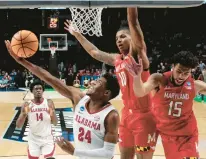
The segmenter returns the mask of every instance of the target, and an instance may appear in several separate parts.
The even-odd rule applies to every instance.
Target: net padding
[[[101,17],[103,8],[79,8],[71,7],[70,9],[72,17],[72,23],[74,27],[74,30],[82,33],[83,34],[87,34],[90,36],[96,35],[98,37],[102,36],[102,30],[101,26],[102,24]]]
[[[56,54],[56,47],[51,47],[50,49],[52,57],[53,59],[54,57],[55,52]]]

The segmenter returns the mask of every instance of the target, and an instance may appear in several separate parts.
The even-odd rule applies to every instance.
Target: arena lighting
[[[47,20],[47,25],[48,29],[58,29],[59,27],[59,18],[57,17],[48,17]]]

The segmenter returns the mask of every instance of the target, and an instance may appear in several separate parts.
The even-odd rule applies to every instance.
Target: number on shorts
[[[171,101],[169,105],[169,110],[168,115],[170,115],[171,117],[171,115],[175,117],[180,117],[181,115],[181,106],[183,105],[182,102],[177,102]],[[173,113],[173,110],[177,111],[177,113]]]
[[[89,129],[85,134],[85,132],[84,128],[80,127],[79,129],[79,133],[78,137],[79,141],[83,142],[85,138],[85,141],[86,139],[88,143],[91,143],[91,132]]]
[[[122,72],[118,73],[118,74],[121,80],[122,86],[126,86],[126,77],[125,72]]]
[[[36,114],[37,121],[41,121],[39,120],[43,121],[43,113],[36,113]]]

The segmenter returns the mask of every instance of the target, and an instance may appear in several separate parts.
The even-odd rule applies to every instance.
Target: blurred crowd
[[[200,59],[198,67],[192,71],[192,76],[196,79],[206,81],[205,69],[206,57],[206,40],[204,35],[206,35],[206,23],[204,20],[206,17],[206,5],[201,5],[203,6],[177,9],[161,8],[139,8],[139,20],[144,34],[144,38],[147,46],[147,52],[150,63],[150,73],[158,72],[161,73],[172,69],[171,58],[174,54],[182,50],[190,51],[196,55]],[[77,87],[81,87],[88,88],[89,84],[103,73],[108,72],[115,75],[114,68],[101,63],[91,57],[86,52],[76,40],[76,39],[68,33],[68,51],[56,53],[56,63],[55,65],[57,74],[55,76],[62,80],[64,82],[69,85],[74,85]],[[13,17],[12,18],[4,19],[8,22],[1,25],[1,30],[6,30],[7,32],[2,33],[3,40],[7,39],[11,39],[14,33],[23,28],[26,28],[33,31],[38,35],[42,33],[49,34],[53,34],[66,33],[63,26],[65,18],[59,18],[59,29],[54,32],[53,30],[48,30],[47,26],[42,26],[41,15],[41,10],[30,10],[11,10],[8,15]],[[125,8],[112,9],[105,9],[102,15],[102,26],[103,36],[99,37],[92,37],[86,36],[90,41],[100,49],[109,53],[118,52],[115,42],[116,31],[127,21],[126,10]],[[1,87],[6,85],[6,81],[14,81],[16,87],[28,87],[36,78],[36,77],[16,63],[7,52],[4,44],[0,43],[2,50],[2,57],[0,60]],[[50,52],[39,52],[27,60],[50,71],[51,64],[49,60],[50,58]],[[60,10],[61,17],[68,16],[68,10]],[[7,14],[7,10],[0,10],[0,17],[4,18]],[[23,18],[22,20],[22,15],[28,20],[27,24]],[[50,12],[47,9],[45,13]]]

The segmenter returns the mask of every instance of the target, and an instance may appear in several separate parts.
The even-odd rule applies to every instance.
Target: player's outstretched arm
[[[206,95],[206,83],[202,81],[198,80],[195,80],[194,82],[196,94],[200,93]]]
[[[76,105],[84,95],[80,90],[76,88],[71,86],[67,86],[67,85],[57,78],[53,76],[47,71],[38,66],[31,63],[23,58],[18,57],[12,50],[11,47],[10,43],[7,39],[5,42],[7,49],[10,54],[16,61],[17,62],[26,68],[35,75],[42,80],[51,86],[57,91],[64,96],[72,100],[73,105],[76,106]]]
[[[103,62],[109,65],[114,66],[114,62],[116,58],[116,56],[119,54],[110,54],[100,50],[94,45],[84,37],[81,33],[77,32],[74,31],[71,21],[67,20],[64,24],[65,24],[65,27],[64,28],[74,36],[76,37],[76,38],[87,52],[95,59],[99,61]]]
[[[53,101],[50,99],[46,100],[48,101],[49,110],[50,118],[51,116],[51,121],[53,125],[57,125],[58,121],[55,111],[55,107]]]
[[[25,122],[26,118],[28,114],[29,104],[30,103],[26,102],[22,105],[21,110],[21,112],[16,122],[16,126],[17,128],[21,128]]]
[[[134,76],[134,81],[133,85],[134,89],[134,92],[137,97],[142,97],[148,94],[153,90],[159,86],[161,78],[162,78],[162,74],[156,73],[155,73],[151,75],[145,83],[142,82],[141,75]]]
[[[146,45],[144,40],[144,36],[140,26],[140,24],[138,20],[138,12],[137,8],[127,8],[127,16],[130,32],[132,40],[132,45],[131,43],[132,48],[131,49],[133,57],[136,59],[138,53],[143,62],[143,69],[148,69],[149,67],[149,61],[147,56],[147,52]]]
[[[129,63],[125,63],[125,67],[128,71],[133,77],[134,78],[133,83],[133,88],[134,92],[137,97],[142,97],[148,94],[153,90],[159,86],[161,84],[162,80],[162,74],[156,73],[151,75],[146,82],[143,83],[141,73],[142,75],[143,67],[142,60],[143,59],[139,58],[139,63],[135,63],[137,62],[132,58],[130,59],[133,60]]]

